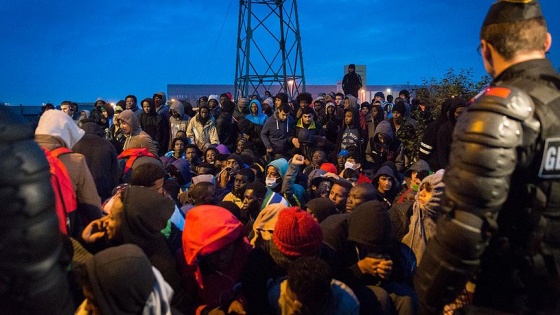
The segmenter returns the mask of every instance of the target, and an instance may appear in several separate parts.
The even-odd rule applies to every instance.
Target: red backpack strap
[[[77,203],[71,180],[66,167],[58,157],[61,154],[71,152],[68,148],[63,148],[57,152],[55,150],[51,151],[43,147],[43,150],[46,158],[49,163],[49,170],[51,175],[50,179],[54,194],[55,200],[55,208],[59,223],[59,230],[67,235],[70,225],[68,213],[75,211],[77,208]]]
[[[160,159],[159,158],[148,150],[148,148],[131,148],[122,152],[118,157],[118,159],[128,158],[125,163],[123,173],[125,173],[132,168],[132,166],[138,157],[149,156],[147,157],[152,157],[158,159]]]
[[[61,155],[63,154],[72,153],[73,151],[65,147],[59,147],[50,151],[53,156],[57,158]]]

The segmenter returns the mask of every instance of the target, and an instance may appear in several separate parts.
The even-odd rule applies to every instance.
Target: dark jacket
[[[95,219],[101,218],[102,214],[101,209],[101,202],[92,176],[86,163],[86,159],[82,154],[76,153],[69,153],[58,156],[60,160],[66,167],[75,192],[78,209],[77,209],[75,218],[81,219],[71,223],[74,230],[71,234],[75,237],[80,237],[83,227],[80,223],[86,224]],[[35,140],[39,146],[43,147],[51,151],[59,147],[72,148],[83,136],[83,130],[79,129],[70,116],[60,111],[46,111],[41,117],[35,132]]]
[[[323,127],[324,127],[326,139],[333,144],[335,144],[337,140],[338,136],[338,133],[341,127],[341,120],[338,116],[337,117],[336,112],[332,116],[328,114],[325,115],[325,119]],[[332,105],[327,105],[330,106],[334,106]]]
[[[157,156],[158,152],[157,150],[157,146],[151,136],[144,131],[143,131],[137,118],[135,114],[130,110],[124,110],[119,116],[119,120],[123,121],[129,124],[131,128],[131,132],[129,135],[125,135],[125,141],[123,146],[123,150],[126,150],[130,148],[146,148],[152,153]]]
[[[108,246],[111,245],[134,244],[141,248],[148,258],[151,264],[159,270],[165,280],[174,290],[172,305],[183,311],[192,306],[191,302],[184,292],[182,287],[179,273],[177,267],[176,260],[166,243],[164,236],[161,232],[166,226],[174,210],[174,203],[172,199],[161,195],[160,193],[145,187],[137,186],[129,186],[122,191],[121,195],[123,206],[121,214],[121,226],[120,224],[121,235],[119,239],[112,240],[111,244],[95,244]]]
[[[439,168],[446,168],[449,163],[449,156],[451,149],[452,138],[453,130],[457,121],[454,116],[454,113],[457,108],[466,106],[466,103],[460,99],[455,98],[449,108],[448,113],[448,121],[442,124],[438,130],[437,139],[437,152],[439,164]]]
[[[161,115],[156,112],[154,102],[150,99],[146,99],[141,102],[149,101],[150,105],[150,109],[148,113],[143,112],[139,118],[140,126],[144,132],[145,132],[151,137],[153,141],[157,142],[157,148],[158,156],[164,155],[167,151],[167,148],[169,136],[169,127],[165,119]]]
[[[349,145],[355,145],[359,153],[362,154],[364,153],[363,146],[364,142],[367,137],[367,131],[361,128],[359,122],[359,111],[351,106],[351,108],[344,110],[345,113],[349,111],[353,112],[353,119],[351,124],[347,126],[344,123],[344,118],[342,121],[343,125],[339,132],[335,150],[339,153],[341,149],[348,149],[348,143],[344,143],[345,137],[348,133],[352,133],[358,139],[354,139],[354,143]]]
[[[354,71],[355,72],[345,74],[342,81],[342,87],[345,94],[350,94],[357,98],[359,90],[362,86],[362,81],[360,76]]]
[[[436,170],[441,169],[438,157],[437,148],[437,137],[439,129],[444,123],[448,121],[448,112],[451,105],[452,99],[449,98],[442,103],[441,109],[440,116],[433,122],[429,124],[425,131],[420,144],[419,151],[419,158],[425,160],[430,166],[431,170]]]
[[[307,159],[310,161],[312,160],[312,156],[315,149],[319,147],[323,147],[326,143],[322,126],[318,122],[313,121],[308,125],[304,125],[301,118],[297,122],[294,131],[294,137],[298,139],[300,145],[300,149],[294,148],[294,149],[301,153]]]
[[[322,253],[323,257],[329,264],[333,271],[334,278],[342,281],[354,289],[367,285],[381,285],[386,281],[368,274],[363,274],[358,266],[358,261],[369,255],[385,255],[391,258],[395,262],[390,281],[398,279],[403,275],[398,269],[396,262],[401,262],[391,238],[391,222],[386,208],[376,201],[368,201],[358,206],[353,212],[346,214],[331,215],[321,223],[325,243],[330,251]]]
[[[290,115],[286,120],[282,121],[278,120],[277,113],[275,113],[267,119],[265,123],[261,132],[261,138],[266,148],[272,148],[274,153],[285,154],[292,147],[292,143],[294,126],[294,120]]]
[[[393,170],[388,166],[384,165],[377,171],[373,178],[372,183],[374,187],[376,195],[376,200],[385,204],[390,208],[393,202],[393,201],[397,194],[399,190],[399,183]],[[378,190],[378,186],[379,180],[382,175],[389,176],[392,180],[393,184],[390,190],[382,193]]]
[[[222,111],[216,120],[216,127],[220,143],[225,145],[229,150],[231,152],[235,152],[235,148],[237,136],[237,128],[232,116],[229,112]]]
[[[107,140],[103,138],[103,131],[100,126],[93,122],[87,122],[81,127],[86,133],[73,147],[74,152],[83,154],[86,158],[86,162],[95,182],[98,194],[103,201],[112,196],[112,189],[118,184],[120,172],[117,160],[117,154],[114,146]]]
[[[560,137],[560,77],[548,59],[535,59],[516,64],[503,71],[491,84],[491,86],[514,86],[528,92],[535,104],[535,116],[541,124],[539,135],[530,145],[531,150],[517,150],[520,162],[526,156],[533,156],[530,166],[526,166],[519,162],[511,178],[506,184],[509,194],[498,216],[499,230],[494,236],[481,258],[481,270],[477,282],[476,296],[482,300],[482,305],[499,308],[509,312],[514,312],[512,301],[526,298],[530,301],[557,301],[557,291],[549,289],[557,284],[556,272],[543,273],[538,264],[527,263],[527,258],[534,249],[529,245],[535,240],[534,235],[541,232],[535,212],[545,214],[547,225],[544,243],[545,248],[553,249],[551,255],[558,257],[558,247],[552,244],[559,239],[557,212],[560,199],[556,188],[560,186],[560,178],[539,178],[540,165],[551,161],[550,156],[551,147],[546,148],[545,141]],[[512,290],[500,290],[496,293],[496,288],[521,288],[512,294]],[[466,200],[466,204],[479,206],[478,200]],[[539,208],[543,200],[548,201],[545,209]],[[529,312],[538,312],[544,310],[531,308]],[[543,88],[540,93],[536,93],[536,86]],[[533,207],[533,211],[528,211],[526,206]],[[496,168],[491,168],[486,172],[494,172]],[[446,195],[451,195],[450,191],[446,190]],[[505,273],[508,278],[500,277]],[[470,110],[463,114],[470,114]],[[554,95],[556,100],[551,101]],[[543,197],[542,193],[548,196]]]

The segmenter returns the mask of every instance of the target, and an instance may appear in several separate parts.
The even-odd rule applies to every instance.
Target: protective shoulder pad
[[[488,88],[475,100],[468,110],[479,111],[493,112],[504,115],[511,119],[523,121],[534,114],[535,106],[531,97],[525,92],[513,86],[493,86]]]

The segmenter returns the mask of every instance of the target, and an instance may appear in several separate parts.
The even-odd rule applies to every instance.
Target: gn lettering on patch
[[[539,176],[541,178],[560,178],[560,138],[550,138],[546,139],[544,153],[542,162],[540,167]]]

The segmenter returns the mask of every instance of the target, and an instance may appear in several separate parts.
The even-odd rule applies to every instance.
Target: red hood
[[[210,205],[204,205],[195,207],[188,211],[185,220],[184,232],[182,236],[183,249],[186,261],[188,265],[197,265],[197,258],[201,255],[207,255],[213,253],[230,244],[242,236],[244,229],[242,223],[230,212],[222,207]],[[201,271],[197,270],[196,277],[199,284],[202,287]]]

